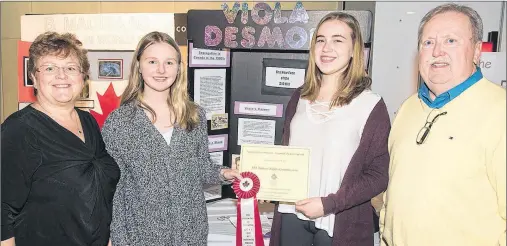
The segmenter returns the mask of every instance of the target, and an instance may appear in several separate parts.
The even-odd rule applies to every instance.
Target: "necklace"
[[[76,121],[76,126],[79,134],[82,134],[82,130],[79,123],[79,118],[78,118],[79,116],[76,110],[74,110],[76,116],[75,119],[76,117],[75,123]]]
[[[77,112],[75,109],[74,111],[76,114],[76,118],[74,122],[76,123],[76,128],[79,134],[82,135],[83,133],[78,121],[78,117],[79,117]],[[55,119],[56,122],[56,117],[54,117],[54,115],[50,113],[47,109],[43,107],[41,103],[37,103],[44,111],[48,113],[51,118]]]

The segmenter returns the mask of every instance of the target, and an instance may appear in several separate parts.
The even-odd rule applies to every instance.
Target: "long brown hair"
[[[337,84],[338,88],[331,102],[330,107],[347,105],[357,96],[365,90],[371,88],[371,79],[368,77],[364,68],[364,50],[360,27],[356,18],[349,14],[342,12],[332,12],[322,18],[313,34],[310,46],[309,62],[307,72],[301,94],[302,98],[312,101],[315,101],[319,93],[322,80],[322,74],[315,62],[315,49],[317,33],[322,24],[325,22],[333,20],[338,20],[348,25],[352,31],[351,35],[353,44],[353,56],[350,60],[348,66],[339,79],[341,82]]]
[[[153,122],[156,122],[156,114],[154,110],[142,100],[144,88],[144,83],[140,69],[140,58],[147,47],[155,43],[167,43],[173,47],[177,52],[178,55],[177,60],[179,67],[177,76],[169,91],[169,96],[167,102],[169,106],[173,111],[175,116],[175,122],[180,127],[187,130],[191,130],[199,123],[199,116],[196,105],[189,98],[187,87],[187,82],[186,67],[181,59],[182,58],[180,50],[174,39],[165,33],[155,31],[147,34],[140,40],[134,53],[131,65],[129,80],[127,87],[121,97],[121,104],[123,105],[134,101],[139,106],[147,110],[153,117]]]

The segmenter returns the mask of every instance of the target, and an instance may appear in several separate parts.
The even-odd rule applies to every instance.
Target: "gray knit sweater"
[[[113,217],[111,227],[111,239],[114,246],[161,246],[165,245],[178,246],[199,246],[207,244],[208,227],[205,200],[203,193],[203,184],[217,184],[221,182],[219,175],[220,169],[225,167],[213,164],[208,153],[208,144],[206,118],[203,108],[199,108],[200,124],[190,132],[175,126],[170,145],[167,144],[163,137],[151,122],[142,109],[132,103],[127,103],[111,113],[104,124],[102,132],[107,151],[117,162],[121,171],[121,177],[113,201]]]

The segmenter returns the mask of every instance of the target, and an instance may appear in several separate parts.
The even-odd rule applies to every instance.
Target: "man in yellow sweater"
[[[380,216],[381,245],[388,246],[487,246],[506,245],[506,90],[483,77],[479,67],[483,27],[481,17],[471,8],[454,4],[445,4],[430,10],[422,20],[419,29],[419,71],[424,81],[420,86],[418,93],[407,99],[400,108],[393,124],[389,139],[390,163],[389,182]]]

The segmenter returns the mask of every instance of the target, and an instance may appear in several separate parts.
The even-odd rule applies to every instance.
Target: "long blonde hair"
[[[370,89],[371,85],[371,79],[368,77],[364,68],[364,49],[360,26],[357,20],[352,15],[342,12],[332,12],[323,17],[320,21],[313,34],[310,47],[309,63],[305,80],[301,93],[302,98],[312,101],[316,100],[319,93],[322,80],[322,74],[315,62],[315,49],[317,33],[322,24],[327,21],[334,20],[338,20],[348,25],[352,31],[351,35],[353,44],[353,56],[350,60],[348,66],[339,79],[341,82],[337,84],[338,88],[331,102],[330,107],[347,105],[357,96],[366,89]]]
[[[134,102],[139,106],[147,110],[153,116],[153,122],[155,122],[157,117],[155,111],[143,101],[144,82],[140,71],[140,58],[147,47],[155,43],[169,43],[178,53],[177,61],[179,65],[177,76],[169,91],[169,96],[167,102],[169,106],[173,111],[175,118],[175,123],[180,127],[189,131],[196,127],[199,121],[199,116],[196,104],[192,102],[189,98],[187,87],[187,81],[186,68],[182,60],[181,52],[174,39],[165,33],[155,31],[147,34],[140,40],[134,53],[131,65],[129,80],[127,87],[121,97],[121,105]]]

